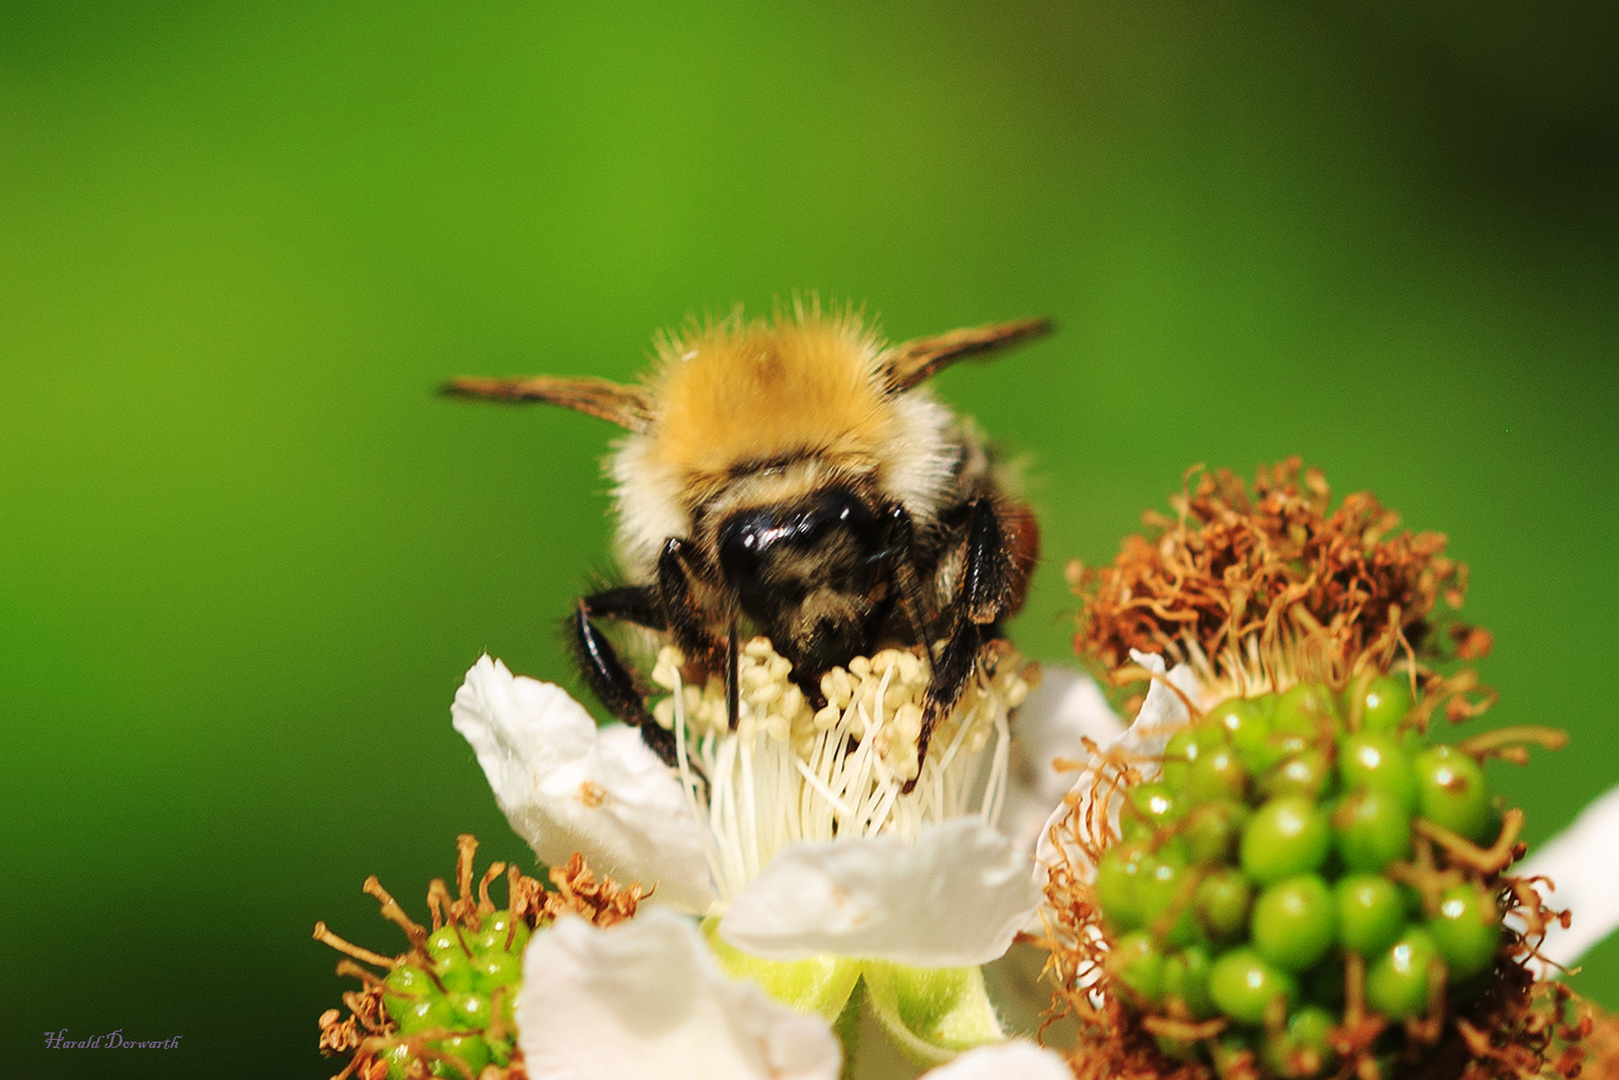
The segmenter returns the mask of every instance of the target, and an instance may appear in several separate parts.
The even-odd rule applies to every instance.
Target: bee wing
[[[517,402],[538,401],[557,405],[604,419],[632,431],[643,431],[649,426],[652,415],[652,403],[644,388],[623,385],[599,378],[586,376],[564,377],[542,375],[506,378],[462,377],[451,380],[441,389],[448,395]]]
[[[981,358],[1048,333],[1054,328],[1050,319],[1036,318],[962,329],[931,337],[912,340],[892,347],[886,359],[888,382],[894,393],[905,392],[959,359]]]

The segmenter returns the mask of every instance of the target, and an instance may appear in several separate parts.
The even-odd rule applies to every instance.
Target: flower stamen
[[[312,937],[324,944],[363,962],[386,968],[391,967],[394,961],[392,957],[387,957],[351,943],[332,932],[323,921],[317,921]]]
[[[654,706],[654,716],[675,733],[677,770],[689,807],[706,824],[705,852],[723,901],[729,902],[786,844],[892,833],[912,841],[923,826],[971,813],[993,826],[1006,800],[1010,762],[1010,712],[1027,696],[1032,667],[1005,642],[990,643],[957,708],[936,726],[934,752],[918,765],[917,752],[929,675],[918,650],[887,649],[830,671],[820,681],[826,704],[816,711],[790,678],[792,667],[764,638],[753,638],[739,651],[738,725],[730,730],[722,683],[710,678],[701,689],[684,682],[685,658],[672,646],[659,651],[652,678],[670,694]]]
[[[411,948],[392,958],[352,944],[317,922],[313,937],[344,954],[336,973],[361,980],[362,990],[341,995],[351,1015],[330,1008],[319,1017],[321,1052],[327,1055],[353,1055],[334,1080],[378,1080],[401,1074],[414,1080],[447,1075],[472,1080],[520,1080],[527,1075],[515,1038],[513,1006],[521,978],[520,957],[531,933],[567,912],[602,928],[630,919],[650,892],[637,885],[621,886],[609,878],[597,879],[578,853],[548,873],[556,892],[502,862],[493,863],[474,883],[475,837],[459,836],[456,875],[459,897],[452,900],[443,878],[431,880],[427,901],[434,914],[433,934],[411,919],[373,875],[366,880],[363,891],[379,900],[382,915],[405,931]],[[496,909],[488,888],[504,872],[508,879],[507,910]],[[355,959],[385,970],[381,975],[360,966]]]

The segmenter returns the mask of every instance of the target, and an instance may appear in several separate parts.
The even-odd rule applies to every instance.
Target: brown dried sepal
[[[1070,567],[1070,579],[1085,602],[1075,651],[1112,671],[1128,663],[1131,649],[1162,653],[1171,662],[1192,662],[1206,685],[1226,682],[1232,692],[1257,692],[1309,676],[1342,685],[1368,666],[1386,672],[1398,658],[1434,660],[1447,648],[1466,660],[1489,649],[1488,633],[1446,621],[1445,633],[1438,633],[1437,603],[1458,609],[1467,587],[1467,566],[1445,556],[1446,538],[1438,533],[1395,532],[1400,519],[1368,493],[1349,494],[1335,511],[1330,508],[1330,491],[1319,469],[1302,470],[1297,456],[1260,470],[1252,490],[1230,471],[1193,467],[1172,504],[1178,515],[1145,514],[1149,534],[1128,536],[1113,565],[1101,568]]]
[[[337,963],[337,974],[360,979],[363,990],[346,992],[341,997],[350,1014],[345,1018],[339,1009],[328,1009],[319,1017],[321,1053],[328,1057],[352,1054],[345,1068],[331,1080],[386,1080],[389,1067],[388,1056],[402,1045],[411,1049],[404,1071],[408,1080],[425,1080],[432,1075],[430,1062],[437,1061],[466,1080],[528,1080],[520,1048],[515,1050],[507,1065],[488,1064],[473,1077],[456,1058],[444,1056],[430,1044],[450,1033],[423,1032],[403,1037],[383,1006],[383,978],[353,960],[388,970],[409,962],[433,974],[434,963],[426,950],[427,929],[412,920],[373,875],[364,882],[363,890],[378,899],[383,917],[401,927],[412,945],[409,950],[391,958],[345,941],[319,921],[312,936],[350,957]],[[489,866],[473,888],[476,837],[463,833],[457,840],[457,896],[452,898],[443,879],[432,879],[426,896],[435,932],[449,925],[477,932],[483,919],[498,910],[489,893],[491,883],[505,873],[508,890],[507,911],[534,931],[565,913],[577,915],[603,928],[633,918],[641,901],[651,894],[639,884],[621,886],[610,878],[596,879],[578,852],[563,867],[548,872],[555,891],[548,891],[540,881],[498,861]]]

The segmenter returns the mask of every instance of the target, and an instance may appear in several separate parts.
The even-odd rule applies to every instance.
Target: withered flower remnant
[[[1177,499],[1178,519],[1148,517],[1154,536],[1130,538],[1113,567],[1073,575],[1087,603],[1076,644],[1118,682],[1152,679],[1133,729],[1097,754],[1043,838],[1051,967],[1060,985],[1055,1012],[1078,1017],[1081,1035],[1070,1061],[1079,1077],[1225,1078],[1404,1077],[1516,1080],[1578,1074],[1588,1013],[1564,988],[1535,982],[1546,930],[1569,917],[1544,905],[1534,879],[1508,873],[1522,853],[1522,812],[1497,805],[1480,766],[1487,757],[1523,762],[1529,746],[1561,746],[1561,733],[1531,726],[1483,733],[1449,747],[1429,743],[1429,719],[1441,708],[1453,722],[1478,714],[1494,699],[1467,669],[1443,676],[1430,665],[1480,654],[1489,635],[1435,616],[1436,601],[1459,607],[1466,569],[1443,556],[1443,537],[1390,533],[1398,519],[1364,493],[1331,512],[1325,481],[1293,460],[1261,473],[1253,497],[1230,473],[1204,474]]]
[[[424,1080],[428,1077],[456,1077],[465,1080],[526,1080],[512,1008],[522,983],[522,955],[531,934],[564,914],[576,915],[595,926],[610,927],[633,917],[647,893],[638,885],[623,887],[608,879],[597,880],[579,855],[549,872],[552,889],[500,861],[492,864],[473,886],[476,839],[465,833],[458,838],[457,897],[452,898],[442,878],[431,881],[426,901],[432,913],[432,931],[412,920],[373,875],[364,882],[363,890],[380,901],[382,915],[405,931],[411,948],[392,958],[352,944],[317,922],[313,936],[348,956],[337,965],[337,974],[359,978],[363,989],[342,995],[350,1015],[331,1008],[320,1016],[320,1050],[328,1056],[352,1055],[347,1065],[333,1080]],[[497,909],[488,890],[504,872],[507,883],[507,907]],[[361,965],[384,969],[382,975]]]
[[[1190,663],[1205,689],[1218,696],[1287,688],[1305,667],[1309,676],[1340,684],[1367,669],[1388,670],[1398,660],[1476,659],[1490,651],[1489,633],[1453,620],[1467,590],[1467,567],[1445,555],[1446,537],[1437,533],[1396,532],[1400,519],[1368,492],[1350,494],[1333,510],[1329,488],[1319,469],[1303,470],[1297,456],[1259,471],[1252,489],[1228,470],[1190,469],[1180,492],[1172,497],[1173,517],[1149,510],[1143,517],[1149,533],[1129,536],[1111,567],[1091,568],[1070,564],[1069,578],[1085,601],[1075,652],[1111,670],[1126,664],[1131,649],[1162,654],[1170,663]]]

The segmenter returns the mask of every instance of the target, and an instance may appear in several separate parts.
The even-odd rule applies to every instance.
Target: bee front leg
[[[918,736],[918,776],[926,757],[933,732],[940,718],[948,715],[960,700],[970,678],[976,670],[983,643],[981,627],[969,618],[957,618],[951,633],[933,666],[933,673],[924,699],[921,726]],[[901,792],[908,793],[914,789],[916,782],[914,778],[904,785]]]
[[[610,713],[625,724],[639,729],[643,742],[668,766],[677,767],[677,758],[674,734],[661,728],[647,710],[641,688],[620,659],[616,651],[592,621],[593,616],[617,617],[655,629],[663,629],[656,605],[646,589],[626,586],[579,599],[575,615],[570,619],[579,669],[592,692]]]
[[[954,710],[977,667],[982,650],[985,627],[992,627],[1005,613],[1015,609],[1021,597],[1020,571],[1006,543],[1007,535],[994,500],[987,498],[973,499],[966,507],[964,558],[955,597],[949,608],[952,626],[944,647],[934,666],[925,701],[918,741],[918,770],[925,761],[933,731],[939,720]],[[902,789],[907,793],[915,787],[914,779]]]
[[[707,615],[694,596],[693,584],[698,575],[691,563],[691,543],[676,537],[665,539],[657,565],[657,591],[667,628],[677,644],[690,658],[699,661],[712,672],[725,647],[714,635]]]
[[[728,620],[725,641],[719,640],[712,631],[709,618],[692,594],[697,572],[691,562],[691,543],[676,537],[665,539],[658,563],[658,586],[669,629],[682,649],[711,673],[717,668],[723,670],[729,727],[735,731],[739,709],[737,675],[739,645],[737,620],[734,611]]]
[[[966,549],[958,600],[969,620],[980,625],[991,625],[1010,609],[1015,607],[1014,600],[1018,587],[1017,572],[998,508],[993,500],[979,497],[967,505]]]
[[[656,631],[667,631],[667,625],[663,612],[652,589],[646,586],[629,585],[607,589],[584,598],[581,602],[587,606],[591,617],[605,617],[615,619]]]
[[[893,568],[891,576],[898,594],[897,600],[909,623],[917,644],[922,646],[924,663],[931,669],[934,661],[933,644],[921,585],[914,562],[914,525],[909,513],[901,503],[895,502],[886,507],[885,516],[888,534],[884,555]]]

